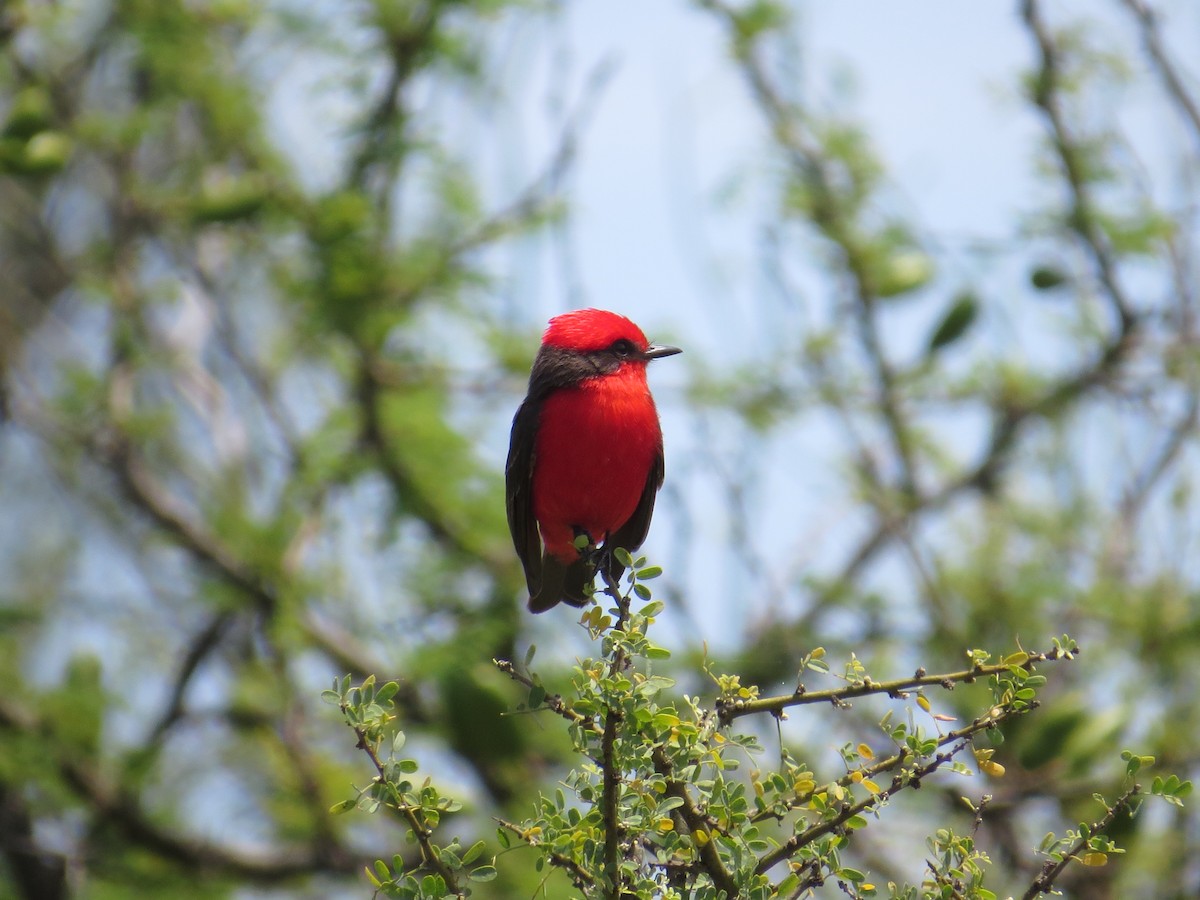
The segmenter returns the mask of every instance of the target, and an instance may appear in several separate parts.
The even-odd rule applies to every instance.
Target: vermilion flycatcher
[[[543,612],[561,601],[580,607],[588,601],[585,590],[596,574],[594,557],[574,544],[578,535],[587,535],[589,545],[603,544],[606,552],[618,546],[632,552],[642,544],[648,532],[657,493],[664,480],[663,444],[658,415],[646,380],[647,362],[681,352],[679,348],[650,344],[638,326],[625,317],[604,310],[584,309],[551,318],[532,368],[527,396],[514,417],[506,470],[507,514],[514,545],[525,569],[531,612]]]

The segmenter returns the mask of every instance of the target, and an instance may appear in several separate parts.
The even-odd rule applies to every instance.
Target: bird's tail
[[[528,607],[531,612],[540,613],[552,608],[560,602],[577,607],[584,607],[590,601],[585,589],[594,581],[595,567],[586,554],[568,564],[558,559],[549,552],[545,552],[542,559],[541,582],[537,591],[530,596]]]

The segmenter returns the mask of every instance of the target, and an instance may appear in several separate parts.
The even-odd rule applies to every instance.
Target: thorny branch
[[[547,855],[552,864],[566,871],[577,888],[582,889],[595,883],[592,875],[573,860],[554,851],[549,851]],[[495,821],[508,832],[514,835],[531,847],[535,848],[542,846],[542,842],[537,835],[508,820],[498,817],[494,817]]]
[[[1027,654],[1021,662],[974,666],[968,669],[950,673],[929,675],[921,670],[909,678],[880,682],[868,678],[859,683],[850,684],[845,687],[820,691],[807,691],[801,684],[793,694],[747,700],[738,699],[718,702],[717,711],[723,725],[741,717],[762,712],[777,714],[790,707],[820,703],[842,704],[851,699],[874,694],[885,694],[896,697],[903,697],[905,691],[926,686],[938,686],[950,689],[956,683],[970,683],[980,678],[1007,672],[1015,665],[1032,672],[1038,662],[1059,660],[1070,656],[1056,649],[1047,652]],[[1076,648],[1071,655],[1079,654]]]
[[[1043,894],[1051,893],[1054,883],[1067,867],[1088,844],[1088,836],[1081,833],[1077,840],[1063,855],[1059,862],[1047,861],[1042,871],[1022,896],[1022,900],[1033,900]],[[1141,792],[1141,786],[1133,783],[1107,810],[1106,815],[1086,829],[1089,836],[1106,833],[1118,814],[1128,810],[1131,806],[1132,802]]]
[[[399,812],[406,822],[418,845],[424,867],[440,875],[449,889],[460,899],[466,896],[462,889],[458,884],[458,877],[442,860],[437,850],[431,842],[432,832],[421,813],[420,807],[415,807],[405,801],[397,792],[393,792],[392,804]],[[358,740],[357,747],[366,753],[377,771],[377,781],[386,784],[389,780],[387,770],[375,747],[362,727],[352,726]],[[343,702],[342,710],[344,714],[346,708]]]
[[[927,762],[908,770],[903,767],[914,759],[914,754],[904,747],[898,753],[848,774],[833,782],[843,788],[849,787],[858,775],[865,779],[887,772],[899,770],[888,787],[854,804],[847,804],[834,819],[818,823],[792,837],[788,842],[762,858],[757,870],[764,872],[791,855],[798,849],[827,834],[835,832],[853,816],[881,806],[892,796],[904,789],[920,787],[922,780],[951,761],[970,745],[974,736],[1026,711],[1009,706],[993,709],[964,727],[942,735],[937,742],[938,752]],[[789,811],[804,806],[824,788],[818,786],[799,795],[789,805]],[[773,818],[782,818],[781,814],[768,810],[753,816],[752,821],[758,822]]]
[[[605,830],[604,863],[611,900],[619,900],[625,892],[620,870],[620,850],[622,835],[619,813],[619,797],[622,774],[615,755],[617,733],[623,718],[622,710],[610,705],[605,711],[601,745],[602,776],[603,780],[601,807]],[[620,634],[624,632],[630,616],[630,601],[628,596],[622,594],[608,562],[606,553],[600,568],[605,587],[605,593],[614,600],[619,615],[612,629]],[[622,678],[628,663],[628,657],[623,645],[617,644],[609,669],[609,679]]]
[[[591,719],[575,711],[562,699],[561,695],[546,695],[542,702],[547,707],[570,723],[596,734],[602,733],[600,727]],[[493,663],[499,671],[531,690],[539,685],[528,676],[518,670],[511,661],[494,659]]]
[[[924,779],[952,761],[956,756],[970,745],[970,735],[989,727],[1004,717],[997,719],[988,718],[982,725],[961,730],[968,736],[947,741],[946,745],[954,743],[949,749],[943,750],[928,761],[908,772],[903,772],[896,775],[889,786],[854,803],[845,805],[834,817],[818,823],[794,835],[778,847],[761,858],[756,868],[758,872],[764,873],[777,864],[791,857],[796,851],[829,834],[837,833],[850,819],[885,803],[891,796],[908,787],[915,787]],[[815,885],[821,876],[817,873],[811,886]]]
[[[686,833],[693,835],[711,833],[715,828],[715,824],[699,810],[687,789],[687,785],[676,777],[672,765],[663,748],[659,746],[654,748],[652,756],[656,772],[666,778],[667,794],[682,801],[682,805],[676,808],[672,814],[678,824],[686,828]],[[714,885],[731,897],[737,896],[737,886],[719,854],[716,841],[710,837],[706,840],[697,840],[700,864],[713,880]]]
[[[1011,707],[994,707],[984,715],[977,718],[964,728],[946,733],[938,738],[938,748],[941,749],[962,739],[971,737],[1017,714],[1021,714],[1026,710],[1017,710]],[[914,758],[914,753],[907,748],[901,748],[899,752],[856,769],[832,782],[843,788],[847,788],[856,781],[856,777],[871,779],[880,774],[901,768]],[[787,805],[788,812],[808,804],[816,794],[824,790],[825,786],[816,784],[812,789],[799,793]],[[785,813],[774,809],[767,809],[753,814],[751,821],[756,823],[772,819],[781,820]],[[956,749],[952,755],[956,755],[960,751]]]

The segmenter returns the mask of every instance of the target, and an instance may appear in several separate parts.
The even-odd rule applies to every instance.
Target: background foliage
[[[401,846],[402,822],[329,813],[369,772],[320,693],[336,675],[393,677],[408,748],[463,803],[452,824],[468,840],[495,837],[493,815],[520,821],[570,763],[560,723],[510,713],[528,696],[490,663],[517,658],[541,634],[540,677],[561,691],[590,640],[566,613],[533,621],[520,608],[522,581],[504,529],[499,464],[542,318],[511,297],[513,259],[570,243],[570,176],[610,70],[598,69],[556,110],[557,133],[523,185],[495,176],[503,157],[488,130],[507,85],[495,75],[512,29],[566,14],[557,4],[383,0],[328,5],[160,0],[67,3],[15,0],[0,7],[0,740],[0,897],[366,896],[363,866]],[[1196,569],[1197,291],[1198,84],[1170,48],[1170,28],[1139,0],[1103,4],[1127,42],[1057,6],[1026,0],[1013,6],[1030,54],[1009,88],[1037,136],[1028,154],[1045,190],[1000,243],[930,233],[890,182],[870,127],[797,74],[797,23],[783,4],[698,2],[688,9],[720,32],[763,131],[742,207],[759,260],[752,300],[728,313],[768,323],[770,351],[744,361],[712,334],[688,333],[688,305],[670,308],[691,363],[683,390],[659,391],[668,433],[668,485],[654,532],[668,572],[657,592],[677,651],[666,668],[688,691],[715,697],[702,639],[711,638],[722,670],[774,694],[794,683],[801,659],[818,644],[840,665],[855,653],[877,676],[960,669],[967,648],[1037,647],[1065,630],[1081,642],[1083,658],[1053,677],[1039,712],[1006,725],[1000,780],[934,779],[905,809],[924,823],[973,822],[959,795],[993,795],[977,836],[1011,891],[1035,877],[1040,835],[1098,817],[1093,791],[1120,794],[1126,746],[1194,778],[1200,741],[1200,601]],[[1126,855],[1104,867],[1073,867],[1058,884],[1075,897],[1190,897],[1200,893],[1200,821],[1193,810],[1163,806],[1117,826]],[[879,708],[796,713],[780,732],[761,722],[760,740],[834,778],[845,769],[835,746],[870,739]],[[883,880],[919,880],[922,845],[903,827],[857,842],[854,862]],[[318,168],[279,124],[287,102],[338,121],[336,145]],[[530,855],[513,852],[477,896],[528,896],[543,883]],[[1160,143],[1148,151],[1130,109],[1151,109]],[[939,701],[969,722],[980,698],[957,690]],[[312,93],[280,100],[301,70]],[[639,317],[637,299],[594,298]]]

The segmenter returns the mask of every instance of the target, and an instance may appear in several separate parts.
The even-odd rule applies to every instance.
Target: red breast
[[[662,437],[656,409],[647,384],[644,362],[630,362],[616,372],[555,391],[543,403],[537,431],[532,495],[533,508],[546,548],[563,562],[575,559],[578,554],[573,545],[577,527],[599,542],[630,519],[646,484],[653,460],[662,452]]]

